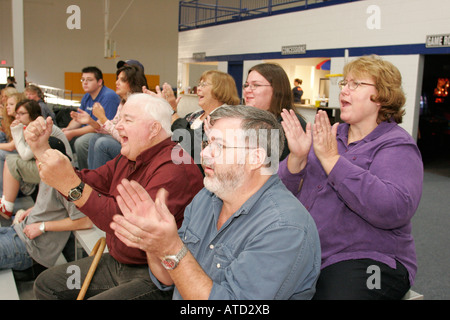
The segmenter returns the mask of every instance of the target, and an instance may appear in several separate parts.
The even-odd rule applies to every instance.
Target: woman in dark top
[[[215,110],[222,105],[238,105],[240,101],[234,79],[229,74],[215,70],[204,71],[197,87],[197,94],[199,99],[198,103],[201,108],[201,110],[187,114],[184,118],[179,118],[175,110],[174,119],[171,129],[173,133],[172,140],[180,143],[183,148],[190,153],[196,164],[197,163],[203,173],[200,160],[201,144],[204,135],[203,120]]]
[[[301,87],[302,81],[301,79],[296,78],[294,81],[294,87],[292,90],[293,95],[294,103],[301,103],[301,99],[303,94],[303,91]]]
[[[283,68],[279,65],[274,63],[264,63],[253,66],[248,73],[247,80],[243,86],[243,93],[246,105],[255,107],[272,112],[281,124],[282,120],[281,115],[283,109],[295,111],[292,92],[290,87],[290,83],[287,75]],[[280,157],[280,161],[284,159],[289,153],[289,149],[286,140],[285,145],[282,155]],[[304,130],[306,127],[306,122],[300,114],[296,113],[302,127]]]

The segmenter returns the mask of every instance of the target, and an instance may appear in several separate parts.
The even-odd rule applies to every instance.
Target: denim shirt
[[[202,189],[185,211],[185,218],[179,232],[180,237],[206,273],[213,280],[213,286],[209,296],[209,300],[252,299],[311,299],[315,291],[315,285],[320,271],[320,246],[317,229],[312,218],[302,205],[285,187],[277,175],[272,175],[268,181],[235,212],[218,231],[216,227],[223,202],[208,190]],[[183,299],[175,287],[173,299]],[[164,288],[151,273],[152,279],[160,289]]]

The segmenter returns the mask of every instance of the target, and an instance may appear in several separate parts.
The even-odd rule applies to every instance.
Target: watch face
[[[81,196],[81,192],[77,189],[75,189],[70,192],[70,197],[74,199],[79,199]]]
[[[68,200],[70,201],[74,201],[78,200],[82,197],[82,193],[84,189],[84,183],[85,182],[81,181],[80,185],[70,190],[68,194]]]
[[[162,263],[165,268],[171,270],[175,268],[177,264],[175,260],[169,259],[165,258],[167,259],[162,260]]]

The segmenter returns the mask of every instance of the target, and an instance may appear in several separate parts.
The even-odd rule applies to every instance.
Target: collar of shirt
[[[390,121],[392,122],[383,121],[371,132],[365,137],[361,140],[356,142],[364,141],[367,142],[372,141],[378,138],[393,129],[397,124],[397,123]],[[342,141],[345,145],[347,145],[348,139],[348,133],[350,125],[346,123],[343,123],[339,125],[337,133],[337,139]]]
[[[254,194],[233,214],[231,218],[227,220],[225,224],[222,227],[222,229],[227,227],[233,220],[241,215],[245,215],[249,213],[252,208],[259,203],[261,203],[261,198],[264,193],[268,189],[274,184],[279,181],[278,175],[272,175],[258,191]],[[223,205],[223,201],[214,194],[208,191],[210,195],[213,205],[212,205],[214,212],[215,221],[217,225],[217,222]]]
[[[171,140],[170,136],[157,144],[145,150],[138,155],[135,161],[129,160],[128,161],[129,163],[136,164],[136,166],[141,165],[139,164],[145,163],[144,164],[149,162],[156,157],[157,157],[160,152],[164,150],[167,146],[171,145],[176,146],[176,143],[171,141]]]

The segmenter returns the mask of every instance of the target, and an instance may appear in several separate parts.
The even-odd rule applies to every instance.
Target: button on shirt
[[[285,184],[302,203],[311,214],[316,222],[319,232],[322,248],[322,268],[344,260],[369,258],[386,264],[396,269],[396,259],[408,269],[411,286],[417,269],[414,243],[411,233],[411,219],[417,209],[422,192],[423,166],[420,153],[415,142],[408,133],[394,122],[382,122],[364,139],[348,144],[349,124],[340,124],[337,133],[338,150],[340,158],[328,177],[311,147],[306,167],[299,174],[291,174],[287,168],[287,160],[280,163],[278,174]]]
[[[223,201],[207,190],[203,188],[186,209],[184,222],[179,231],[180,237],[206,273],[214,282],[209,298],[222,300],[239,299],[311,299],[315,291],[315,285],[320,269],[320,247],[317,229],[312,218],[300,203],[285,187],[276,175],[274,175],[227,220],[220,230],[216,228]],[[167,288],[161,285],[152,274],[150,275],[157,286],[163,290]],[[173,299],[182,299],[181,295],[175,287]]]

